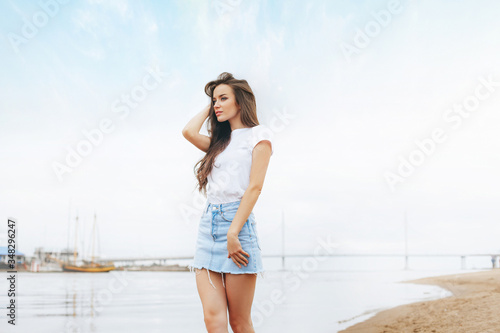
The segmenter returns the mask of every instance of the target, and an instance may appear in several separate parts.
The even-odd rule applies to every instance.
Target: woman
[[[231,73],[224,72],[215,80],[208,83],[205,87],[205,93],[211,98],[211,102],[205,109],[190,120],[183,130],[183,137],[207,154],[194,166],[198,183],[198,190],[207,195],[207,202],[199,226],[194,261],[190,267],[191,271],[195,270],[197,288],[202,303],[205,324],[208,332],[228,332],[227,315],[229,311],[229,322],[234,332],[254,332],[251,317],[251,308],[254,296],[257,273],[264,273],[261,256],[261,252],[253,209],[262,189],[272,150],[273,133],[265,126],[259,124],[256,112],[256,104],[254,95],[246,80],[236,80]],[[209,118],[207,126],[209,137],[198,133],[207,117]]]

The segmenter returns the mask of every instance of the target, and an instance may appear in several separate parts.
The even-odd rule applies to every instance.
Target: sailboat
[[[85,261],[84,260],[84,264],[77,265],[76,261],[77,255],[77,247],[76,249],[77,239],[78,217],[77,215],[76,220],[75,239],[74,256],[73,264],[62,262],[61,264],[63,271],[72,272],[108,272],[116,269],[112,261],[105,264],[94,262],[95,257],[94,254],[94,248],[96,229],[96,214],[94,214],[94,221],[92,235],[92,253],[91,262]]]

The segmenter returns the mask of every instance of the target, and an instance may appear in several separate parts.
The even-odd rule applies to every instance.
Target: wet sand
[[[418,302],[404,305],[382,311],[365,321],[354,325],[340,332],[350,333],[354,332],[359,333],[423,333],[427,332],[444,333],[500,333],[500,269],[491,269],[493,270],[425,278],[402,282],[406,283],[412,283],[436,285],[446,289],[453,293],[452,296],[436,300]]]

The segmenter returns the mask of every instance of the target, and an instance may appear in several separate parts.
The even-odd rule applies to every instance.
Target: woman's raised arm
[[[211,102],[209,105],[205,107],[202,111],[195,115],[186,125],[182,131],[182,135],[190,142],[198,148],[204,152],[207,152],[210,145],[211,139],[210,137],[199,133],[202,126],[209,114],[211,106]]]

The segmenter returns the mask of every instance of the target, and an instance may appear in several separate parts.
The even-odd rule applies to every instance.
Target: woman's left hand
[[[242,249],[241,244],[239,240],[237,235],[229,234],[228,233],[227,238],[228,258],[232,258],[233,262],[240,268],[241,268],[240,264],[242,264],[246,266],[248,262],[248,259],[243,256],[245,255],[249,257],[250,257],[250,255]]]

